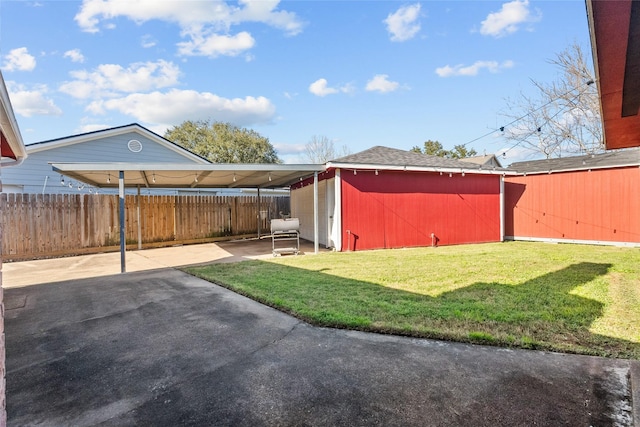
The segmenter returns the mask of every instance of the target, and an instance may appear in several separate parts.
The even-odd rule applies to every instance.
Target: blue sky
[[[590,54],[589,35],[585,4],[582,0],[552,1],[515,0],[511,1],[312,1],[242,0],[237,2],[148,0],[10,1],[0,2],[0,64],[25,144],[136,122],[162,135],[165,130],[186,120],[208,119],[226,121],[255,130],[269,139],[285,162],[303,162],[304,145],[315,136],[324,136],[353,153],[378,145],[407,150],[429,139],[439,141],[447,148],[466,143],[481,154],[501,154],[511,146],[497,132],[480,139],[511,120],[504,117],[507,98],[518,98],[521,93],[534,93],[531,79],[546,82],[556,79],[559,71],[547,62],[576,41]],[[531,158],[531,154],[518,147],[509,151],[504,163]]]

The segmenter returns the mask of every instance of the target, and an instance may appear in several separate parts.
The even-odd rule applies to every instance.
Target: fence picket
[[[119,222],[118,195],[75,194],[63,195],[45,194],[0,194],[0,218],[3,224],[2,254],[5,260],[33,259],[75,254],[119,245]],[[270,218],[279,218],[282,212],[289,212],[289,196],[261,196],[260,210],[267,211],[266,217],[262,219],[258,210],[257,196],[179,195],[140,195],[140,225],[143,244],[156,244],[216,238],[233,235],[257,234],[258,221],[260,221],[262,233],[268,233]],[[126,243],[138,243],[137,195],[128,195],[125,199]]]

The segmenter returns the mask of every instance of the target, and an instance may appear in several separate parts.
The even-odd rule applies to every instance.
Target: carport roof
[[[316,164],[187,164],[165,163],[52,163],[52,168],[56,172],[95,187],[104,188],[119,188],[119,171],[124,172],[124,186],[129,187],[156,188],[279,188],[287,186],[325,170],[325,166]]]

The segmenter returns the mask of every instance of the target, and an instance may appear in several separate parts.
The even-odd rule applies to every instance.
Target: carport
[[[121,273],[126,272],[125,209],[125,188],[137,188],[139,196],[141,188],[158,189],[171,189],[254,188],[258,190],[258,200],[260,200],[260,190],[288,187],[292,184],[313,176],[314,188],[314,252],[318,253],[318,173],[325,170],[325,166],[316,164],[201,164],[147,163],[52,163],[53,171],[98,188],[119,188],[119,208]]]

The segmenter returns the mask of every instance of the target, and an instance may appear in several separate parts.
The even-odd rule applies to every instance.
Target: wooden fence
[[[0,218],[2,226],[2,256],[5,261],[33,259],[114,250],[118,249],[120,243],[118,195],[20,194],[0,194]],[[204,195],[182,196],[127,195],[125,199],[125,227],[127,245],[159,246],[220,240],[226,236],[257,236],[259,225],[264,235],[269,233],[269,220],[289,213],[289,196],[261,196],[259,210],[257,196],[208,196]]]

